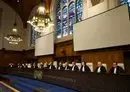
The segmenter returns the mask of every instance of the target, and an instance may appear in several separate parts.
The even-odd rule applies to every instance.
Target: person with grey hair
[[[106,73],[107,72],[105,67],[103,66],[101,62],[98,62],[97,64],[97,68],[95,70],[96,73]]]

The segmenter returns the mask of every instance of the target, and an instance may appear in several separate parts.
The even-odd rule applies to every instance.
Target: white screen
[[[127,5],[122,5],[124,6],[121,6],[106,12],[91,18],[85,20],[74,25],[74,32],[73,36],[74,44],[74,51],[90,50],[93,49],[109,47],[117,46],[126,45],[130,44],[130,23],[129,18],[128,9]]]
[[[54,35],[55,34],[51,33],[49,34],[48,34],[44,36],[37,39],[36,38],[35,47],[35,56],[47,55],[54,54]]]

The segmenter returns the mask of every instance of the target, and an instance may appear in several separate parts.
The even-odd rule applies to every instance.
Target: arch
[[[20,51],[26,48],[27,43],[26,39],[27,41],[26,31],[22,31],[27,29],[24,29],[23,24],[23,22],[21,18],[17,12],[15,10],[2,0],[0,2],[0,9],[2,9],[1,14],[1,18],[0,23],[1,21],[0,26],[0,37],[2,37],[0,40],[0,48],[5,48],[7,50],[15,50]],[[15,45],[9,45],[8,40],[7,42],[4,38],[4,36],[7,36],[10,32],[13,27],[13,24],[15,20],[15,15],[16,17],[16,21],[17,25],[18,33],[21,37],[23,40],[23,41],[19,43],[21,44]]]

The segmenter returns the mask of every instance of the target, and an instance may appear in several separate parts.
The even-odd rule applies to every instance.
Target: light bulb
[[[41,6],[39,6],[37,11],[38,11],[39,14],[44,14],[45,10],[45,7]]]
[[[13,32],[17,32],[17,29],[15,28],[12,29]]]

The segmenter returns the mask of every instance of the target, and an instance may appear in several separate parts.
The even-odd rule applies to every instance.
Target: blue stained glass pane
[[[82,20],[82,9],[83,11],[82,4],[82,0],[76,0],[76,10],[77,22],[78,22]]]
[[[68,17],[67,14],[67,7],[64,7],[62,11],[62,17],[63,21],[62,22],[62,26],[63,36],[67,36],[68,34],[68,30],[67,17]]]
[[[60,4],[60,0],[57,4],[56,13],[57,25],[56,37],[59,38],[63,37],[62,36],[62,32],[61,19],[61,15]]]
[[[70,2],[69,9],[69,34],[72,34],[73,32],[73,25],[75,22],[75,3],[73,1],[71,4]]]
[[[75,2],[71,0],[57,0],[56,10],[56,14],[57,26],[56,25],[57,29],[56,34],[57,38],[61,38],[63,36],[67,36],[68,34],[72,34],[73,32],[73,24],[76,22],[78,22],[82,20],[82,0],[75,0]]]
[[[63,5],[67,4],[67,0],[62,0]]]
[[[56,31],[57,35],[57,38],[61,38],[62,36],[61,26],[61,22],[57,23],[57,33]]]

